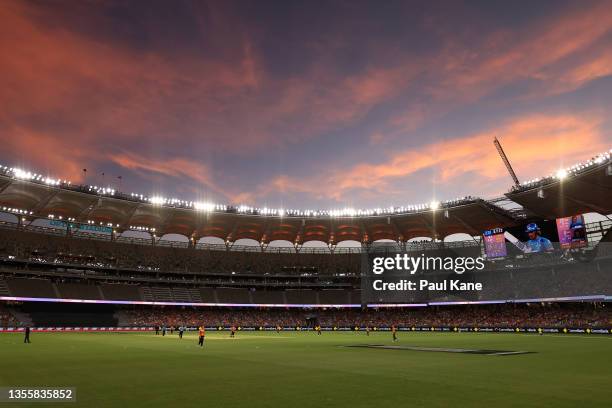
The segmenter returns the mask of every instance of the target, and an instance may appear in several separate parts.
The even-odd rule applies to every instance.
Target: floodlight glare
[[[564,169],[559,169],[556,173],[556,177],[560,180],[562,180],[566,178],[568,174],[566,170]]]

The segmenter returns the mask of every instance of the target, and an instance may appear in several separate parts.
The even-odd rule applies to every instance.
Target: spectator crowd
[[[206,326],[277,327],[305,327],[317,324],[327,327],[389,327],[393,325],[401,327],[582,327],[612,327],[612,314],[604,304],[585,303],[583,304],[517,304],[437,307],[406,308],[354,309],[305,309],[215,308],[207,309],[166,307],[162,308],[134,308],[122,310],[117,313],[120,324],[131,326]]]

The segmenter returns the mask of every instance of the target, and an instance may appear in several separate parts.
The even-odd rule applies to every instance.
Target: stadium
[[[612,180],[610,39],[612,15],[606,2],[522,4],[389,2],[385,8],[373,2],[234,2],[182,1],[37,2],[10,0],[0,10],[0,47],[7,63],[0,63],[0,385],[0,405],[111,407],[117,406],[328,407],[414,406],[419,407],[610,406],[612,369]]]
[[[100,347],[97,341],[141,344],[157,337],[174,338],[185,329],[187,339],[203,325],[212,340],[211,353],[233,353],[225,343],[213,340],[246,339],[247,345],[265,349],[269,339],[280,342],[279,358],[296,358],[288,354],[295,343],[319,341],[308,336],[325,332],[325,341],[306,347],[329,348],[313,351],[312,364],[319,368],[321,358],[336,360],[327,353],[347,353],[334,349],[343,346],[384,348],[393,327],[409,345],[407,350],[492,355],[547,352],[549,346],[526,336],[542,335],[577,336],[574,341],[605,354],[612,328],[608,304],[612,290],[610,275],[612,220],[585,223],[586,234],[578,246],[558,247],[546,254],[507,251],[505,242],[503,256],[490,252],[482,233],[467,241],[444,241],[445,237],[457,232],[500,231],[583,213],[612,214],[612,161],[608,151],[559,174],[512,188],[504,199],[486,200],[472,196],[448,202],[345,214],[322,211],[274,210],[212,205],[140,196],[47,178],[32,172],[4,166],[0,179],[0,205],[5,214],[1,226],[2,278],[0,282],[3,332],[13,340],[29,326],[37,343],[45,341],[45,347],[61,347],[63,336],[93,336],[77,342],[83,347]],[[446,294],[423,303],[367,303],[361,289],[361,254],[369,252],[378,241],[403,253],[435,254],[463,250],[488,255],[487,262],[495,266],[481,273],[492,288],[461,299]],[[151,346],[164,362],[173,345],[155,342]],[[235,246],[235,241],[248,237],[259,245]],[[128,230],[150,235],[147,239],[123,236]],[[360,241],[360,247],[337,247],[344,240]],[[325,240],[326,246],[304,247],[305,242]],[[184,241],[162,239],[168,234],[183,234]],[[223,244],[201,243],[207,236],[222,240]],[[276,240],[294,242],[294,246],[270,246]],[[236,353],[259,353],[241,344]],[[431,233],[430,241],[409,240]],[[379,357],[367,355],[367,369]],[[193,352],[181,344],[180,354]],[[58,359],[70,358],[58,350]],[[275,348],[265,350],[269,359]],[[529,290],[520,289],[528,280]]]

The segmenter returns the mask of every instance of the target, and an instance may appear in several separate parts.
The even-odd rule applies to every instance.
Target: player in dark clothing
[[[24,343],[31,343],[30,338],[30,332],[31,330],[29,326],[26,326],[25,328],[25,332]]]
[[[178,328],[179,332],[179,338],[181,339],[183,338],[184,328],[185,330],[184,326],[181,326]]]

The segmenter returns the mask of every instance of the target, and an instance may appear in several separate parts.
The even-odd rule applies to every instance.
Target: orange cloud
[[[467,55],[464,59],[456,58],[463,45],[454,45],[449,54],[441,58],[445,59],[450,58],[443,66],[447,67],[443,76],[444,83],[438,93],[446,89],[453,89],[477,97],[505,83],[528,78],[555,80],[559,73],[554,64],[563,62],[568,58],[593,46],[601,39],[612,31],[612,10],[607,2],[602,2],[594,7],[584,8],[577,11],[572,10],[544,22],[538,21],[531,27],[521,32],[505,32],[490,36],[491,40],[485,48]],[[575,82],[565,83],[564,90],[575,88],[591,77],[575,78]],[[573,70],[573,65],[570,61],[568,68],[557,68]]]
[[[461,138],[429,144],[419,148],[402,151],[392,155],[386,163],[374,165],[368,164],[358,165],[344,174],[335,176],[332,183],[339,188],[332,195],[355,188],[373,188],[383,190],[389,180],[401,177],[408,177],[426,168],[436,167],[440,184],[448,183],[467,174],[483,179],[507,180],[505,169],[492,144],[493,137],[497,136],[502,140],[504,147],[511,158],[517,173],[524,179],[543,176],[542,172],[552,173],[557,167],[569,165],[568,160],[575,161],[577,157],[587,158],[590,154],[609,148],[607,140],[599,131],[600,121],[568,115],[557,116],[533,115],[513,120],[499,128]]]
[[[422,74],[428,79],[415,90],[417,97],[389,117],[370,137],[371,143],[390,142],[413,132],[421,127],[466,104],[475,102],[496,90],[520,80],[535,79],[545,84],[536,90],[528,89],[516,99],[538,98],[572,91],[596,79],[612,75],[612,57],[608,35],[612,33],[612,9],[605,1],[593,6],[558,14],[544,21],[539,20],[521,31],[497,31],[488,35],[488,39],[481,44],[472,45],[447,37],[447,44],[443,50],[431,58],[410,59],[402,65],[412,78],[415,65],[422,67]],[[414,83],[410,81],[398,82],[394,86],[409,86]]]
[[[561,76],[559,82],[562,84],[571,84],[576,87],[589,82],[595,79],[601,78],[612,75],[612,49],[607,48],[582,63],[577,65]]]
[[[37,171],[56,178],[65,179],[75,183],[83,182],[83,174],[82,169],[87,167],[87,153],[76,145],[63,146],[53,135],[41,132],[37,132],[27,128],[18,127],[4,128],[0,124],[0,131],[11,136],[2,138],[2,150],[11,151],[11,162],[3,164]],[[37,163],[36,168],[31,168],[31,163]]]
[[[273,191],[284,191],[290,193],[307,193],[319,198],[341,202],[348,202],[351,195],[372,192],[382,195],[403,192],[406,197],[410,195],[410,180],[424,169],[435,169],[437,176],[435,182],[440,187],[453,183],[465,184],[465,194],[474,194],[482,196],[503,194],[512,183],[492,143],[495,135],[500,139],[519,177],[524,180],[549,175],[560,167],[568,166],[579,160],[583,160],[600,151],[609,149],[609,141],[600,131],[600,119],[569,115],[531,115],[514,119],[497,128],[459,138],[430,143],[423,146],[394,152],[384,163],[362,163],[347,169],[336,169],[331,175],[300,178],[279,177],[268,185],[259,188],[257,195],[264,196]],[[399,188],[395,185],[400,179],[406,187]],[[485,182],[489,187],[482,189]]]
[[[131,153],[123,153],[111,156],[111,160],[126,170],[130,170],[138,172],[145,178],[151,178],[152,175],[161,175],[179,179],[187,180],[186,184],[191,186],[191,193],[197,195],[201,193],[203,188],[207,188],[220,195],[226,198],[234,196],[233,194],[217,184],[213,175],[209,168],[204,164],[189,159],[178,157],[171,158],[155,157],[146,157]]]

